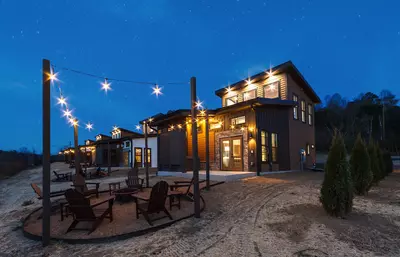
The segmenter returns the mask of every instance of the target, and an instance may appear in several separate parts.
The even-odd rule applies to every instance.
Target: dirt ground
[[[400,171],[392,174],[371,190],[367,197],[355,197],[353,213],[345,219],[339,219],[327,216],[319,203],[319,190],[324,174],[311,172],[278,174],[246,179],[241,181],[230,182],[214,187],[208,192],[203,192],[206,208],[200,219],[188,219],[166,228],[143,236],[105,244],[71,245],[56,241],[44,250],[39,242],[35,242],[23,237],[21,228],[22,224],[20,220],[41,203],[35,200],[33,204],[22,207],[21,203],[35,198],[29,186],[30,181],[40,180],[40,169],[24,172],[10,179],[0,182],[0,256],[160,256],[318,256],[400,256]],[[122,178],[107,178],[117,180]]]

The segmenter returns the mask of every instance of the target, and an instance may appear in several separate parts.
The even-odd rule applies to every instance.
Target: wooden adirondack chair
[[[133,167],[128,173],[128,178],[126,179],[126,183],[128,188],[136,189],[140,189],[140,191],[143,187],[144,179],[139,178],[138,173],[138,169],[137,167]]]
[[[85,196],[77,191],[78,190],[68,189],[65,194],[68,204],[69,211],[73,214],[73,221],[67,230],[66,233],[70,232],[72,230],[89,230],[89,234],[93,232],[101,223],[104,218],[109,219],[111,223],[113,220],[112,210],[113,202],[113,198],[91,205],[89,199],[85,198]],[[90,229],[77,229],[76,226],[79,222],[91,222],[93,223]],[[108,207],[105,209],[98,209],[95,207],[108,203]]]
[[[180,191],[184,197],[185,196],[188,200],[193,201],[194,201],[194,193],[193,195],[194,189],[194,178],[193,178],[189,181],[174,181],[174,184],[176,185],[170,185],[171,192],[172,191]],[[200,184],[201,183],[205,182],[205,180],[199,180],[199,185],[200,189],[202,188]]]
[[[53,182],[62,181],[69,181],[71,179],[72,175],[72,173],[71,172],[62,174],[58,174],[54,169],[53,173],[56,177],[57,178],[53,180]]]
[[[42,191],[41,190],[37,184],[33,183],[31,183],[31,186],[32,188],[36,194],[38,199],[41,200],[43,197]],[[50,192],[50,197],[56,197],[63,196],[65,192],[66,191],[59,191],[57,192]]]
[[[98,199],[99,196],[99,187],[100,183],[90,182],[85,182],[85,181],[84,177],[80,174],[76,174],[75,177],[75,179],[72,186],[75,187],[76,190],[85,196],[87,196],[95,194]],[[89,185],[95,185],[95,188],[93,188],[89,189],[88,186]]]
[[[152,222],[163,218],[168,217],[172,220],[172,217],[165,207],[165,202],[168,195],[168,183],[164,181],[160,181],[153,186],[149,198],[142,198],[140,193],[134,194],[133,197],[135,197],[136,205],[136,218],[139,219],[139,214],[143,214],[145,218],[149,225],[153,226]],[[151,219],[149,215],[152,214],[159,213],[163,212],[167,215],[153,219]],[[138,199],[140,200],[147,201],[144,203],[138,203]]]

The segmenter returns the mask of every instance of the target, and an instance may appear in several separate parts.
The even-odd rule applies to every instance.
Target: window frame
[[[247,101],[257,98],[257,88],[256,88],[243,92],[242,97],[243,97],[243,101]],[[254,92],[255,94],[254,98],[249,99],[245,99],[245,94],[250,92]]]
[[[274,132],[272,132],[270,133],[271,141],[271,159],[272,163],[278,163],[279,159],[278,157],[279,143],[279,134]],[[275,135],[276,142],[273,141],[274,136],[272,135]],[[275,160],[273,154],[275,148]],[[274,144],[274,143],[275,143],[275,147]]]
[[[143,148],[139,147],[134,147],[135,158],[135,162],[134,162],[136,166],[134,167],[143,167]],[[137,150],[139,150],[140,148],[140,161],[139,163],[136,159],[136,157],[139,157],[138,153],[137,155]]]
[[[280,80],[279,80],[272,82],[268,83],[263,86],[263,97],[269,99],[281,99],[281,85]],[[274,84],[277,83],[278,96],[274,98],[267,98],[265,93],[265,89],[269,86],[273,84]]]
[[[242,116],[237,116],[230,119],[230,125],[237,126],[237,125],[241,125],[246,123],[246,115],[240,115]],[[244,121],[240,123],[235,122],[234,124],[233,121],[238,119],[243,117],[244,119]]]
[[[313,105],[309,103],[307,104],[308,118],[308,125],[312,126],[314,124],[313,119],[314,110],[313,109]],[[311,113],[310,111],[311,109]]]
[[[296,104],[293,108],[293,119],[295,120],[299,120],[299,100],[298,95],[297,95],[293,93],[292,98],[293,101],[297,103]],[[295,110],[296,112],[296,117],[295,117],[294,113],[295,115]],[[296,98],[296,101],[293,99]]]
[[[305,100],[301,100],[300,104],[301,106],[300,105],[301,113],[301,119],[302,123],[306,123],[307,122],[306,107],[307,109]],[[303,113],[304,115],[304,121],[303,118]],[[303,103],[304,105],[304,110],[303,107]]]
[[[239,101],[239,95],[238,94],[228,97],[225,98],[225,106],[231,106],[237,104]],[[228,100],[233,99],[231,98],[235,98],[236,96],[236,102],[232,104],[228,105]]]
[[[261,130],[260,138],[261,152],[261,163],[268,163],[269,161],[269,139],[268,132],[265,130]],[[263,153],[265,150],[265,155],[266,159],[264,161],[263,157]],[[263,133],[264,135],[264,143],[263,140]]]

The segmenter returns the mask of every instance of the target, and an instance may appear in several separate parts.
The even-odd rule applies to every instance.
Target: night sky
[[[217,108],[221,103],[213,91],[288,60],[293,61],[320,97],[337,92],[350,99],[362,92],[372,91],[377,93],[383,89],[388,89],[400,96],[400,77],[398,73],[400,54],[400,2],[396,0],[388,1],[340,1],[294,0],[280,1],[222,0],[194,1],[152,0],[118,1],[114,0],[70,1],[42,1],[0,0],[0,81],[1,132],[0,149],[6,150],[24,147],[41,152],[41,117],[42,105],[41,70],[42,58],[48,58],[56,67],[62,90],[73,113],[80,121],[80,143],[100,133],[108,134],[114,125],[134,130],[139,120],[158,113],[190,106],[190,93],[188,85],[165,85],[166,82],[188,82],[191,76],[196,76],[198,83],[198,95],[208,108]],[[56,152],[73,140],[73,130],[64,119],[56,100],[58,94],[57,87],[52,87],[52,151]],[[112,90],[106,94],[100,90],[102,79],[84,76],[59,69],[65,67],[112,78],[161,83],[163,95],[156,98],[152,93],[151,86],[112,82]],[[90,132],[84,129],[84,123],[88,121],[94,123],[95,130]]]

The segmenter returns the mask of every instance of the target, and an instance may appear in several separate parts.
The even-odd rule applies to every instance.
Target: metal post
[[[73,127],[74,125],[74,142],[75,160],[75,174],[80,174],[80,151],[78,143],[78,126],[77,122],[78,122],[75,118],[74,122]]]
[[[385,104],[382,100],[382,141],[386,140],[385,139]]]
[[[43,88],[42,103],[43,113],[42,120],[43,118],[42,144],[43,152],[42,169],[43,175],[42,180],[43,194],[42,205],[43,209],[42,226],[42,242],[43,246],[49,245],[50,241],[50,91],[51,87],[50,82],[50,61],[43,58],[42,77]]]
[[[145,142],[144,157],[144,161],[146,177],[146,187],[149,187],[149,175],[148,158],[148,125],[145,121],[144,126]]]
[[[200,200],[199,183],[199,179],[198,158],[198,147],[197,128],[196,119],[197,115],[196,110],[196,106],[195,104],[197,99],[196,90],[196,78],[192,77],[190,81],[191,87],[191,105],[192,127],[192,150],[193,168],[193,172],[194,194],[194,208],[195,216],[196,218],[200,218]]]
[[[205,148],[206,154],[206,187],[208,191],[210,188],[210,164],[209,147],[209,115],[207,110],[206,113],[205,130],[206,149]]]

